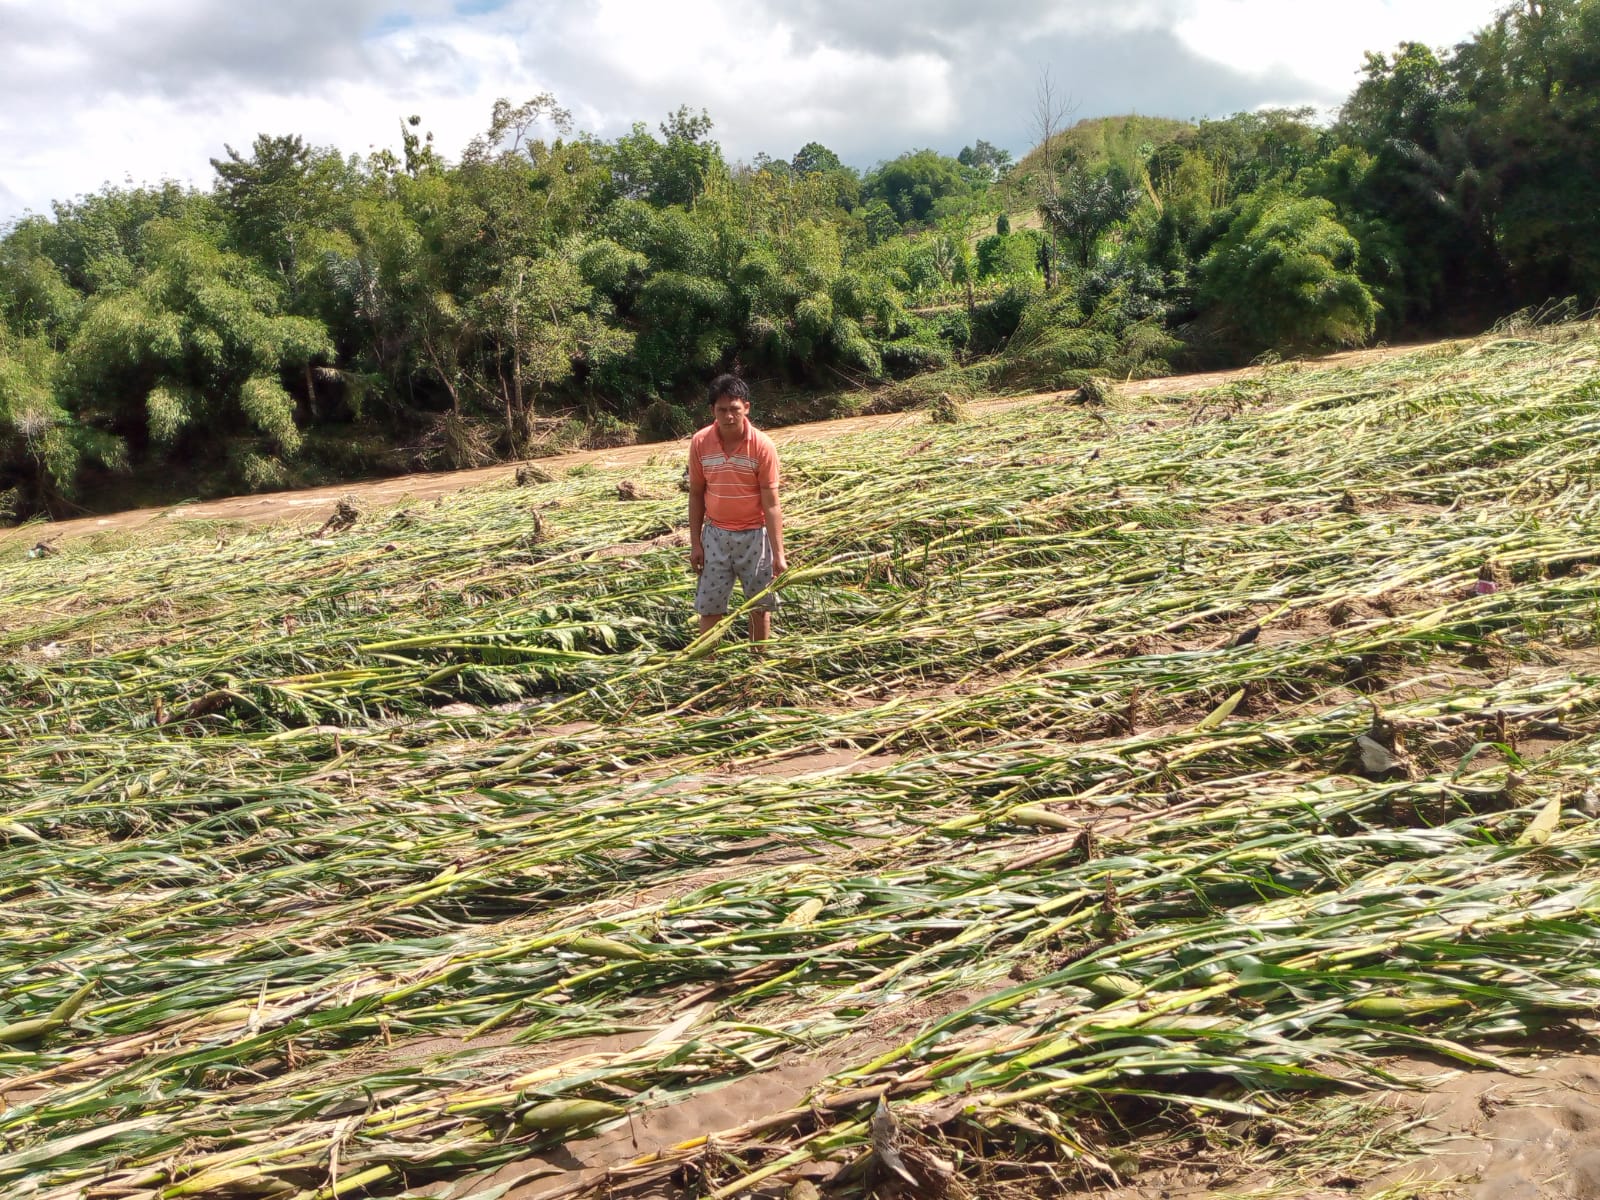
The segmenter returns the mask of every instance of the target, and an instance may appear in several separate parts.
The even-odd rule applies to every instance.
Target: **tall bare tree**
[[[1042,169],[1034,181],[1039,209],[1044,221],[1046,244],[1046,259],[1043,266],[1046,289],[1051,290],[1055,284],[1056,232],[1048,214],[1060,210],[1059,162],[1061,155],[1060,139],[1066,128],[1067,120],[1077,107],[1071,98],[1056,91],[1049,68],[1045,67],[1041,72],[1036,90],[1033,120]]]

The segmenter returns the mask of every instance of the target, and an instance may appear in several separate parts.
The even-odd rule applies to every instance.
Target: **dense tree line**
[[[1442,55],[1415,43],[1368,57],[1363,79],[1331,125],[1304,111],[1266,111],[1195,124],[1127,117],[1064,128],[1042,107],[1039,145],[1020,162],[982,140],[953,157],[919,148],[860,174],[815,141],[788,157],[729,163],[707,114],[684,109],[609,141],[578,132],[552,96],[499,105],[457,162],[443,159],[415,116],[402,124],[398,149],[355,160],[290,136],[264,136],[215,160],[212,188],[110,187],[16,222],[0,239],[0,516],[106,502],[122,471],[178,493],[273,486],[403,464],[460,465],[606,439],[682,434],[692,426],[700,381],[733,366],[778,388],[847,395],[1070,384],[1089,372],[1156,373],[1181,360],[1214,362],[1483,324],[1518,306],[1600,293],[1600,0],[1519,0],[1476,36]]]

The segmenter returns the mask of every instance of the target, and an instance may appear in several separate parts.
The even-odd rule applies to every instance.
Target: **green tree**
[[[765,173],[778,178],[786,178],[793,173],[793,169],[787,161],[773,158],[764,152],[756,154],[750,165],[751,170],[757,173]]]
[[[272,136],[262,134],[255,139],[248,157],[225,145],[226,158],[209,160],[217,174],[216,197],[231,233],[230,241],[240,252],[275,271],[281,284],[281,304],[289,312],[320,320],[329,319],[328,302],[332,299],[319,275],[329,253],[343,244],[351,173],[336,151],[310,147],[298,135]],[[319,418],[321,408],[310,359],[302,363],[301,383],[312,419]]]
[[[1013,165],[1011,151],[996,147],[980,138],[973,146],[965,146],[958,154],[957,161],[971,172],[974,178],[985,183],[994,182],[1008,173]]]
[[[862,182],[857,172],[842,162],[834,152],[816,141],[805,144],[794,156],[790,165],[792,170],[802,178],[823,180],[830,189],[834,205],[847,212],[859,206],[862,193]]]
[[[1446,65],[1423,43],[1405,42],[1392,54],[1367,53],[1361,81],[1340,111],[1338,132],[1343,138],[1374,152],[1397,140],[1431,147],[1441,117],[1454,100],[1453,87]]]
[[[1088,268],[1098,240],[1114,226],[1127,218],[1139,201],[1140,195],[1119,172],[1112,170],[1096,172],[1076,167],[1068,173],[1065,180],[1054,195],[1045,197],[1041,203],[1041,213],[1060,239],[1071,247],[1080,268]]]
[[[237,249],[276,270],[283,281],[291,306],[303,275],[307,253],[316,254],[316,234],[334,228],[336,215],[342,207],[341,190],[347,174],[343,160],[334,151],[310,147],[297,134],[275,137],[263,134],[254,139],[249,158],[225,145],[226,158],[209,160],[217,175],[217,200],[230,225]]]
[[[38,232],[37,248],[57,266],[68,285],[85,295],[127,287],[138,273],[145,227],[157,219],[181,220],[192,224],[221,225],[213,198],[169,182],[156,187],[108,188],[72,201],[52,203],[53,221],[44,224]]]
[[[81,466],[89,460],[116,471],[127,466],[126,446],[120,439],[83,425],[56,399],[61,357],[43,336],[17,336],[0,323],[0,505],[7,515],[25,515],[36,509],[50,509],[56,499],[75,493]]]
[[[1324,150],[1325,133],[1314,123],[1315,109],[1305,107],[1292,109],[1270,108],[1202,122],[1191,132],[1181,133],[1172,145],[1181,150],[1198,155],[1210,165],[1212,177],[1224,185],[1216,204],[1223,205],[1240,195],[1259,190],[1273,181],[1291,178],[1296,171],[1315,161]],[[1141,155],[1141,162],[1148,163],[1153,154]]]
[[[1321,160],[1301,172],[1296,185],[1307,195],[1331,201],[1339,219],[1360,244],[1359,270],[1379,306],[1379,331],[1393,330],[1407,316],[1417,298],[1437,293],[1438,278],[1418,278],[1412,273],[1422,269],[1422,261],[1414,255],[1389,215],[1364,203],[1375,161],[1372,155],[1354,146],[1341,146]]]
[[[161,451],[175,446],[181,437],[194,437],[237,450],[240,473],[248,483],[270,482],[300,447],[302,436],[294,418],[294,402],[282,385],[282,373],[333,353],[326,329],[318,321],[282,313],[276,283],[252,262],[219,246],[205,231],[171,221],[155,221],[145,230],[150,265],[132,288],[96,299],[87,309],[69,349],[76,395],[111,401],[111,427]]]
[[[515,106],[505,97],[498,98],[492,107],[490,120],[487,130],[470,141],[463,154],[463,165],[501,159],[515,159],[530,151],[533,141],[532,132],[541,123],[548,123],[563,134],[571,129],[571,112],[558,104],[552,93],[545,92]]]
[[[618,198],[644,200],[659,207],[691,204],[712,177],[726,171],[719,145],[709,137],[714,123],[703,109],[696,115],[682,105],[657,127],[663,140],[657,140],[642,122],[634,124],[630,133],[609,144],[597,144],[598,156],[612,173],[614,193]]]
[[[792,158],[791,165],[795,172],[802,175],[842,171],[847,169],[835,152],[818,142],[812,141],[803,146]]]
[[[1005,279],[1031,278],[1037,276],[1041,240],[1035,230],[1024,231],[991,235],[980,240],[975,249],[975,266],[979,279]]]
[[[718,143],[709,137],[714,124],[705,110],[693,114],[686,106],[681,106],[658,126],[664,141],[654,169],[651,198],[654,203],[687,205],[694,202],[710,179],[726,170]]]
[[[420,115],[412,114],[401,123],[401,130],[404,170],[409,176],[416,177],[428,172],[442,170],[445,163],[434,147],[434,133],[430,130],[420,134],[415,131],[420,127],[422,119]]]
[[[348,245],[329,249],[323,267],[328,289],[340,296],[334,330],[341,352],[338,374],[355,417],[379,412],[398,417],[407,408],[431,410],[442,387],[453,413],[462,414],[468,329],[452,290],[458,285],[449,277],[468,257],[458,248],[481,237],[481,211],[466,218],[454,200],[458,193],[445,173],[395,174],[380,168],[352,204]]]
[[[477,322],[494,344],[497,361],[509,365],[509,375],[500,372],[502,402],[506,432],[513,454],[525,450],[530,434],[535,402],[546,391],[571,379],[578,364],[597,365],[628,352],[632,336],[607,324],[593,289],[586,283],[573,255],[552,253],[533,259],[515,257],[504,264],[498,281],[479,296],[474,305]]]
[[[862,211],[862,219],[869,244],[879,245],[898,235],[901,230],[899,221],[894,210],[887,201],[879,197],[871,200]]]
[[[1228,229],[1201,264],[1200,300],[1218,322],[1251,348],[1293,348],[1358,344],[1371,335],[1377,312],[1375,300],[1358,273],[1359,244],[1336,218],[1333,206],[1328,200],[1296,196],[1271,188],[1246,199]]]
[[[57,265],[42,252],[49,228],[42,219],[33,218],[19,224],[0,244],[0,321],[26,336],[43,336],[59,347],[76,323],[82,308],[82,296],[66,282]]]
[[[966,196],[971,189],[959,163],[930,149],[924,149],[905,154],[878,167],[866,180],[862,195],[869,201],[882,199],[901,223],[915,222],[924,223],[933,218],[935,205],[940,198]]]
[[[1447,171],[1462,177],[1458,164],[1465,158],[1475,177],[1460,179],[1471,191],[1450,197],[1468,216],[1470,204],[1481,205],[1484,221],[1520,301],[1533,302],[1570,292],[1591,299],[1600,294],[1600,141],[1594,133],[1600,125],[1600,0],[1523,0],[1504,9],[1491,26],[1457,50],[1449,65],[1460,108],[1450,124],[1466,153],[1441,139],[1436,154]]]
[[[1600,148],[1592,132],[1600,120],[1600,0],[1523,0],[1506,6],[1493,23],[1443,57],[1410,42],[1391,55],[1368,55],[1365,77],[1343,109],[1337,131],[1372,157],[1356,201],[1362,215],[1393,230],[1413,312],[1469,313],[1483,321],[1508,307],[1570,292],[1592,298],[1600,289]]]

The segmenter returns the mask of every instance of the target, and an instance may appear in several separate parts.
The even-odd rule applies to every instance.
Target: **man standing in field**
[[[695,604],[702,636],[726,615],[736,575],[747,599],[761,595],[749,617],[750,640],[758,643],[769,638],[772,612],[779,602],[770,585],[786,571],[778,491],[779,461],[772,440],[749,422],[748,385],[734,374],[717,376],[708,389],[713,421],[692,437],[689,454],[689,484],[690,564],[699,577]]]

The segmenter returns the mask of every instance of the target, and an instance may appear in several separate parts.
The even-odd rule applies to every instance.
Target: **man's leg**
[[[697,585],[695,606],[699,617],[699,632],[702,637],[715,627],[726,615],[736,571],[730,556],[725,532],[707,523],[703,530],[702,544],[705,550],[705,562]]]
[[[767,593],[773,581],[771,552],[765,529],[751,530],[742,538],[732,559],[746,600]],[[769,592],[761,602],[762,606],[751,610],[749,614],[749,634],[752,644],[767,641],[771,634],[771,606],[776,602]]]

